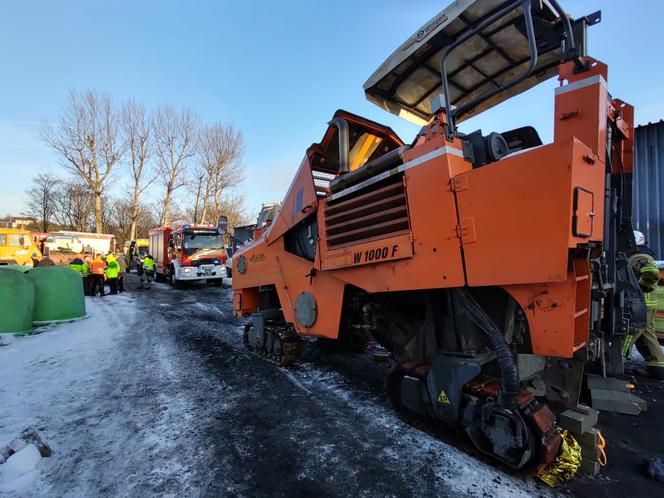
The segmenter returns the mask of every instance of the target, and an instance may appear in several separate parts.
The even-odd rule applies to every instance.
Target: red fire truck
[[[156,278],[160,280],[167,279],[172,286],[179,287],[181,283],[187,281],[204,280],[220,284],[226,275],[225,261],[227,257],[225,248],[223,231],[219,227],[211,225],[195,225],[183,224],[172,227],[168,226],[156,228],[149,231],[149,239],[150,253],[154,258],[156,266]]]

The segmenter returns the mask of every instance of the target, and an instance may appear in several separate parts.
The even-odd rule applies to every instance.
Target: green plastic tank
[[[2,268],[7,269],[9,269],[19,271],[25,273],[29,271],[34,267],[32,266],[28,266],[13,264],[9,265],[3,265]]]
[[[70,320],[84,316],[86,312],[81,274],[65,266],[48,266],[34,268],[25,274],[32,280],[35,290],[35,301],[33,319],[33,325],[40,325],[52,322]]]
[[[31,333],[32,329],[35,289],[32,280],[24,273],[15,270],[0,267],[0,333]]]

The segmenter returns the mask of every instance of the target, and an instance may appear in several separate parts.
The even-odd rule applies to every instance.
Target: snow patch
[[[2,410],[0,421],[0,448],[9,445],[14,437],[27,427],[37,428],[62,458],[46,458],[39,466],[46,476],[51,468],[64,464],[62,460],[81,451],[80,441],[72,441],[68,432],[76,425],[83,425],[93,422],[80,412],[90,409],[91,394],[98,390],[104,368],[113,361],[111,353],[118,335],[123,329],[128,316],[135,313],[135,304],[131,298],[120,296],[107,296],[103,298],[86,297],[87,315],[85,319],[40,327],[36,335],[17,337],[0,347],[0,395]],[[39,470],[35,469],[9,479],[3,470],[3,486],[0,495],[12,492],[23,496],[34,493],[43,494],[43,490],[38,491],[41,479]],[[36,447],[33,443],[28,451],[34,456]]]
[[[35,468],[41,459],[41,455],[37,447],[33,444],[28,444],[24,448],[10,456],[4,464],[0,466],[0,492],[5,493],[20,493],[30,486],[39,476],[40,472]]]
[[[7,346],[15,342],[20,339],[21,336],[19,336],[9,333],[0,333],[0,347],[5,346]]]

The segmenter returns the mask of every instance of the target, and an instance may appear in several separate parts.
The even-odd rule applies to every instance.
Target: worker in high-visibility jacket
[[[146,282],[146,286],[148,289],[151,287],[151,283],[154,276],[155,267],[155,263],[153,257],[149,254],[144,258],[142,267],[143,271],[141,275],[141,287],[143,284],[143,282]]]
[[[84,294],[88,295],[87,294],[86,287],[87,282],[88,266],[86,262],[79,258],[74,258],[68,265],[69,268],[75,271],[80,274],[82,278],[83,288]]]
[[[82,267],[83,271],[82,276],[83,276],[83,280],[84,294],[88,296],[94,295],[92,293],[93,276],[90,270],[90,266],[92,262],[92,259],[89,255],[84,257],[84,263]]]
[[[106,278],[109,283],[110,290],[110,294],[118,294],[118,279],[121,269],[119,264],[116,258],[113,254],[108,254],[106,257]]]
[[[117,253],[116,256],[118,263],[120,267],[120,272],[118,278],[118,289],[119,293],[124,292],[124,277],[127,272],[127,267],[126,260],[122,253]]]
[[[91,275],[91,295],[94,296],[97,294],[97,288],[99,291],[99,296],[105,296],[104,286],[104,282],[106,267],[106,263],[102,260],[100,255],[97,255],[89,266]]]
[[[84,261],[79,258],[73,258],[68,265],[69,268],[75,271],[81,275],[83,275],[84,274],[83,269],[84,265]],[[86,267],[86,271],[87,273],[87,269]]]
[[[633,345],[645,359],[647,372],[658,379],[664,379],[664,354],[656,336],[655,319],[657,308],[657,295],[656,291],[660,277],[659,270],[652,256],[642,252],[638,252],[631,255],[628,260],[643,292],[647,311],[646,327],[642,329],[632,328],[623,345],[623,353],[625,357],[629,356]]]

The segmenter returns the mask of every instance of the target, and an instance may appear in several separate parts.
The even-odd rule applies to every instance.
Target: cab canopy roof
[[[556,74],[558,65],[565,57],[564,32],[560,11],[555,0],[456,0],[415,32],[374,72],[364,85],[366,97],[372,102],[392,113],[419,123],[428,121],[432,116],[432,99],[443,92],[441,77],[441,59],[449,46],[469,35],[460,45],[450,51],[446,59],[446,69],[451,104],[457,107],[456,122],[461,121],[481,112],[546,80]],[[468,108],[463,109],[478,98],[514,80],[528,69],[531,59],[524,9],[530,3],[537,49],[537,60],[533,71],[520,83]],[[600,12],[572,24],[575,35],[578,56],[582,55],[585,42],[585,26],[599,21]],[[500,16],[472,35],[475,29],[496,16]],[[501,11],[508,12],[500,17]]]

